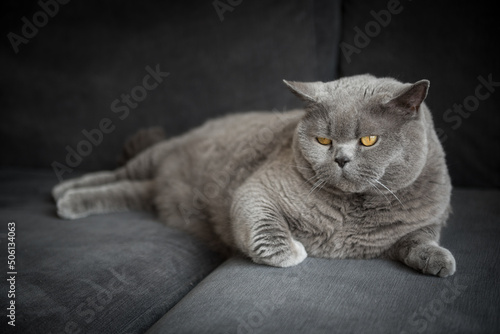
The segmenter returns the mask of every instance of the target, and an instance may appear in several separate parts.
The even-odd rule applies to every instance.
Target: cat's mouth
[[[358,193],[362,192],[368,188],[370,184],[358,176],[354,175],[346,170],[342,169],[333,179],[332,185],[337,189],[342,192],[347,193]]]
[[[371,176],[359,171],[354,166],[350,168],[336,168],[331,165],[329,166],[325,166],[318,168],[312,168],[314,175],[303,175],[307,181],[307,179],[312,180],[310,183],[313,191],[324,190],[328,192],[337,194],[348,193],[362,193],[371,188],[370,182],[367,178]]]

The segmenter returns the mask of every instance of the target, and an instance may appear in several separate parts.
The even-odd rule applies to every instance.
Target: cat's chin
[[[333,193],[353,194],[358,193],[363,193],[367,191],[368,187],[366,184],[364,184],[358,180],[353,180],[343,175],[336,180],[331,184]]]

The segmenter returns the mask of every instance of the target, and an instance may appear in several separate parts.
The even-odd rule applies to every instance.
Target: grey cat
[[[57,185],[53,191],[60,217],[74,219],[93,214],[139,209],[157,211],[162,221],[169,225],[191,232],[220,250],[237,249],[257,263],[280,267],[295,266],[308,256],[328,258],[364,258],[387,257],[398,260],[423,273],[445,277],[455,273],[455,260],[450,251],[438,245],[440,231],[450,212],[451,184],[445,161],[445,154],[435,132],[431,115],[424,102],[429,86],[427,79],[406,85],[391,78],[376,78],[370,75],[359,75],[325,83],[284,82],[305,103],[305,109],[281,113],[255,112],[228,116],[211,121],[180,136],[159,142],[141,152],[115,171],[93,173]]]

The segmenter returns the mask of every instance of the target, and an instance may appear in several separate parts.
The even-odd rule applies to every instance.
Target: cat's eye
[[[360,138],[360,141],[363,146],[367,146],[368,147],[373,145],[377,142],[378,138],[378,136],[365,136]]]
[[[319,143],[323,145],[329,145],[333,142],[330,139],[321,137],[318,137],[316,138]]]

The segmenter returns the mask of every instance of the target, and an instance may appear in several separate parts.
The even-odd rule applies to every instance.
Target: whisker
[[[296,165],[282,164],[280,165],[287,166],[288,166],[300,169],[309,170],[313,170],[309,167],[305,167]]]
[[[321,175],[323,174],[320,173],[316,174],[304,181],[300,186],[302,186],[307,183],[315,179],[316,178],[320,178],[323,176]]]
[[[321,191],[326,184],[327,184],[327,183],[326,179],[321,186],[320,186],[318,191]]]
[[[388,200],[389,204],[391,204],[389,200],[385,194],[373,183],[368,179],[366,180],[383,196],[386,200],[387,202]]]
[[[381,185],[387,190],[395,197],[405,210],[407,210],[403,204],[397,196],[387,187],[382,183],[379,181],[375,179],[374,181]]]
[[[313,186],[308,195],[309,196],[323,181],[323,180],[320,179],[316,181]]]
[[[307,196],[307,199],[314,191],[314,190],[318,189],[318,187],[322,186],[327,183],[326,182],[325,180],[321,180],[321,179],[319,180],[315,183],[313,187]]]
[[[304,181],[301,185],[301,186],[309,182],[310,181],[311,181],[316,178],[319,178],[319,175],[313,175],[313,176]]]

